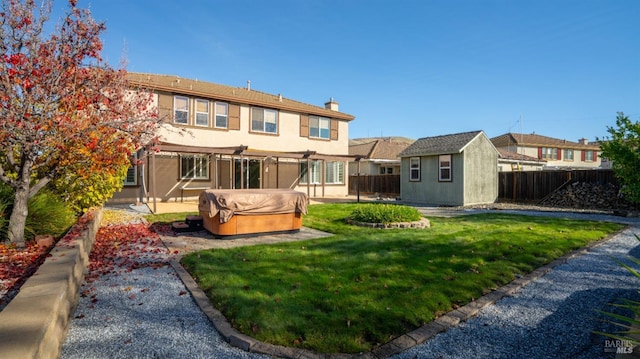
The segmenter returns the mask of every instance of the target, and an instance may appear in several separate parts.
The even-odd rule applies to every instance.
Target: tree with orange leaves
[[[75,0],[69,0],[69,8],[54,31],[49,34],[44,30],[51,13],[51,0],[39,7],[31,0],[3,0],[0,15],[0,179],[15,191],[13,207],[9,220],[8,239],[19,246],[24,246],[24,229],[28,211],[26,201],[51,182],[70,173],[86,179],[97,172],[116,175],[122,172],[122,167],[129,166],[132,152],[153,140],[159,124],[157,115],[151,106],[151,93],[142,89],[133,89],[127,79],[125,70],[112,68],[101,60],[102,43],[99,36],[105,29],[105,24],[94,20],[88,10],[78,8]]]

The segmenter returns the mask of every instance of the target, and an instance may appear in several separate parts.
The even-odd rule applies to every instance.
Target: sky
[[[244,88],[250,80],[252,89],[323,107],[331,97],[338,102],[340,111],[356,116],[349,126],[349,138],[400,136],[413,139],[479,130],[493,137],[509,132],[533,133],[568,140],[607,138],[607,126],[615,126],[616,113],[623,112],[635,122],[640,119],[640,0],[317,0],[78,0],[78,7],[89,8],[95,19],[106,23],[103,57],[113,66],[118,67],[124,58],[127,71],[173,75]],[[66,7],[66,1],[54,0],[54,15]]]

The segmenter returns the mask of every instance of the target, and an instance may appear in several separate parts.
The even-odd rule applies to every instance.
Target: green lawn
[[[203,251],[183,257],[182,263],[206,293],[213,305],[225,315],[236,329],[259,340],[273,344],[305,348],[320,352],[354,353],[369,350],[411,330],[514,279],[516,274],[525,274],[556,258],[621,229],[622,225],[603,222],[569,220],[502,214],[482,214],[451,218],[430,218],[433,228],[424,230],[410,229],[379,230],[347,225],[343,221],[358,204],[324,204],[310,206],[308,215],[304,217],[304,225],[333,233],[333,237],[290,243]]]

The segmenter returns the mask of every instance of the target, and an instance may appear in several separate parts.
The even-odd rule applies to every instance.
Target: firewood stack
[[[636,211],[640,209],[640,205],[635,205],[625,200],[619,190],[618,186],[611,184],[606,184],[579,182],[575,182],[555,191],[541,201],[540,205],[553,207],[586,209]]]

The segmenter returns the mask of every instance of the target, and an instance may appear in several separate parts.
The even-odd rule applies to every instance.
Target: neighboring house
[[[589,143],[587,139],[581,139],[577,142],[575,142],[534,134],[507,133],[490,139],[496,148],[547,161],[543,169],[568,169],[597,168],[601,166],[601,159],[599,155],[600,148],[598,144]]]
[[[543,169],[547,161],[543,159],[540,159],[498,148],[499,155],[498,164],[498,168],[500,172],[525,171],[539,171]]]
[[[495,202],[498,197],[498,151],[483,131],[474,131],[462,133],[422,138],[417,140],[400,153],[402,163],[401,176],[401,199],[431,205],[445,205],[456,206],[491,203]]]
[[[374,138],[356,139],[350,140],[349,150],[349,154],[359,160],[352,160],[349,164],[349,174],[354,175],[360,174],[363,175],[400,175],[400,158],[398,154],[414,141],[413,140],[402,138],[393,138],[388,137],[384,138]]]
[[[346,172],[348,161],[348,127],[354,116],[338,111],[338,103],[332,99],[321,107],[254,90],[250,88],[233,87],[166,75],[130,73],[129,78],[132,84],[152,91],[159,116],[167,120],[159,134],[161,141],[155,150],[145,149],[140,154],[143,164],[130,169],[124,189],[113,197],[112,202],[176,201],[196,198],[203,189],[213,188],[232,189],[255,188],[287,188],[306,192],[310,197],[344,196],[348,194],[348,176]]]

